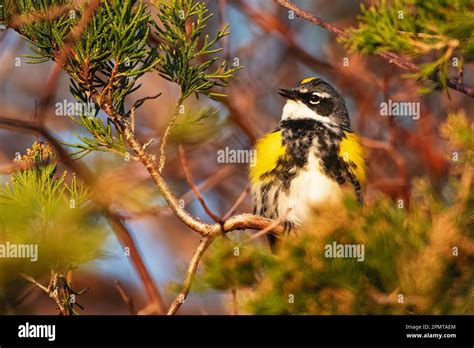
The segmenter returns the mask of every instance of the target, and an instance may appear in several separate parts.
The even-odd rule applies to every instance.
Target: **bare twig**
[[[224,214],[223,220],[226,220],[231,217],[242,203],[246,197],[249,191],[249,185],[248,183],[234,204],[225,215]]]
[[[32,277],[24,273],[20,273],[21,276],[33,284],[47,294],[50,298],[54,300],[59,311],[61,315],[68,315],[68,312],[61,303],[60,293],[57,285],[58,275],[55,271],[51,270],[50,281],[48,287],[46,287],[37,281]]]
[[[137,313],[134,304],[133,300],[131,297],[126,291],[120,281],[116,280],[115,283],[115,285],[119,293],[123,300],[127,305],[131,314],[134,315],[138,314]]]
[[[289,211],[288,209],[288,211],[270,224],[253,235],[243,242],[243,244],[245,244],[262,236],[266,234],[271,232],[274,228],[280,225],[284,222]]]
[[[235,166],[228,164],[223,166],[212,174],[199,183],[197,186],[200,192],[203,193],[211,189],[220,183],[229,176],[235,171]],[[184,194],[180,197],[186,204],[192,201],[195,197],[191,188],[189,191]]]
[[[121,243],[129,248],[132,262],[140,277],[151,302],[156,306],[158,315],[164,313],[165,307],[163,299],[150,274],[143,260],[136,244],[127,228],[117,216],[109,210],[105,210],[105,215]]]
[[[139,99],[135,102],[134,103],[132,109],[136,109],[140,107],[145,102],[149,100],[153,100],[158,98],[163,94],[160,92],[155,95],[143,97],[144,98]]]
[[[232,288],[231,291],[231,314],[234,315],[238,315],[238,307],[237,294],[237,290],[236,288]]]
[[[200,261],[204,253],[214,240],[218,236],[205,236],[201,241],[192,258],[188,267],[186,275],[181,292],[173,302],[170,307],[167,314],[173,316],[184,302],[188,294],[191,287],[192,281],[197,270]]]
[[[23,278],[27,280],[43,291],[49,295],[50,290],[48,288],[37,281],[32,277],[26,274],[22,273],[19,274],[23,277]]]
[[[168,139],[171,133],[172,129],[182,107],[183,99],[181,95],[178,99],[178,102],[175,110],[167,126],[161,141],[160,148],[160,156],[159,161],[158,172],[161,176],[166,162],[166,154],[165,152]]]
[[[201,205],[205,212],[217,223],[222,223],[222,219],[210,210],[195,183],[185,155],[183,146],[180,143],[178,150],[180,159],[187,181]]]

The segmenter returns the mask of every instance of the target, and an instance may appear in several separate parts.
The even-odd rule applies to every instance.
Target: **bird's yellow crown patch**
[[[344,132],[345,137],[341,140],[339,156],[347,163],[348,163],[350,172],[353,174],[362,186],[366,184],[367,180],[367,169],[365,161],[365,152],[362,146],[358,137],[354,133],[350,132]]]
[[[286,151],[286,147],[282,144],[282,136],[280,131],[276,131],[266,135],[258,140],[255,147],[256,153],[256,160],[253,166],[250,166],[249,173],[250,180],[255,183],[261,180],[262,175],[271,171],[277,166],[278,159],[284,155]]]
[[[316,77],[310,77],[305,79],[304,78],[301,82],[300,80],[300,84],[305,84],[313,81],[319,79]]]

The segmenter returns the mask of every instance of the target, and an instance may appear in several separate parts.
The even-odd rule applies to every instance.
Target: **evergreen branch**
[[[173,0],[169,5],[161,3],[158,7],[162,28],[156,27],[160,41],[160,56],[155,56],[154,51],[146,46],[150,21],[142,3],[135,7],[136,0],[127,0],[123,2],[112,0],[99,7],[90,24],[86,28],[64,67],[72,79],[71,92],[78,101],[92,101],[105,112],[117,131],[147,170],[158,189],[175,215],[190,228],[200,234],[206,241],[203,248],[197,250],[195,265],[190,265],[191,269],[195,268],[207,245],[223,233],[239,229],[251,228],[261,230],[272,224],[274,234],[283,233],[284,227],[271,220],[248,214],[231,217],[225,221],[213,224],[205,224],[182,208],[161,175],[165,160],[165,146],[182,103],[193,93],[207,95],[211,97],[223,95],[214,91],[214,87],[227,86],[227,81],[240,67],[227,68],[225,61],[212,71],[208,70],[218,60],[214,57],[197,64],[194,60],[221,51],[214,46],[229,33],[227,25],[212,38],[201,35],[212,15],[208,13],[205,3],[192,0]],[[160,166],[157,166],[156,159],[135,137],[133,122],[135,106],[127,113],[124,109],[124,98],[141,86],[136,86],[136,79],[156,66],[161,75],[180,85],[181,92],[175,112],[164,134],[161,146]],[[154,308],[163,311],[163,302],[148,273],[128,231],[118,216],[114,214],[104,202],[98,203],[121,243],[130,247],[132,259],[146,289]],[[61,18],[51,28],[43,26],[35,27],[27,26],[25,31],[41,58],[54,58],[53,54],[62,46],[71,24],[65,18]],[[0,127],[26,126],[29,131],[42,134],[58,151],[60,159],[69,166],[88,183],[92,183],[92,176],[84,172],[78,162],[71,161],[67,154],[46,128],[37,124],[24,124],[0,118]],[[102,125],[90,124],[90,131],[95,138],[82,138],[84,144],[78,147],[79,151],[88,151],[98,144],[107,147],[111,146],[113,138],[109,128]],[[190,286],[192,275],[184,286]]]
[[[192,94],[202,94],[212,97],[217,96],[212,90],[218,86],[227,86],[227,82],[240,67],[233,67],[227,68],[225,60],[213,73],[208,70],[218,59],[217,57],[200,59],[221,51],[220,47],[215,47],[220,40],[229,34],[229,26],[227,25],[216,33],[213,38],[202,34],[213,14],[208,14],[208,10],[204,2],[196,2],[192,0],[174,0],[169,3],[160,3],[156,5],[161,26],[154,22],[160,55],[160,63],[157,70],[162,77],[179,85],[181,89],[181,94],[183,101]]]
[[[84,10],[81,19],[68,36],[62,46],[58,54],[54,58],[56,64],[53,68],[48,79],[42,96],[40,97],[38,113],[39,117],[44,117],[46,114],[45,110],[50,100],[52,93],[57,83],[59,76],[69,57],[73,48],[82,35],[83,32],[93,17],[96,10],[99,6],[101,0],[91,0]]]
[[[81,158],[94,151],[112,152],[123,156],[126,154],[127,150],[121,135],[114,136],[110,124],[105,127],[102,121],[98,118],[90,116],[80,116],[78,121],[75,117],[70,117],[73,121],[82,126],[94,137],[91,138],[82,136],[76,133],[76,136],[83,144],[77,144],[61,143],[65,145],[79,150],[70,155],[76,158]]]
[[[164,304],[161,295],[152,278],[141,256],[141,254],[130,232],[116,213],[112,211],[109,205],[104,203],[103,196],[100,201],[93,196],[94,202],[103,212],[112,229],[119,240],[123,245],[129,248],[131,261],[135,269],[139,275],[150,300],[156,309],[157,313],[164,313]],[[60,143],[48,129],[42,125],[37,123],[7,118],[0,116],[0,128],[31,133],[43,136],[56,151],[59,159],[84,181],[89,187],[93,187],[94,180],[92,174],[87,167],[83,166],[79,161],[72,160]]]
[[[338,37],[347,38],[348,34],[345,30],[328,23],[322,19],[302,9],[290,1],[288,0],[273,0],[278,4],[290,10],[294,11],[295,14],[302,18],[327,30],[337,35]],[[418,75],[421,71],[419,67],[411,61],[407,60],[392,52],[377,52],[377,54],[393,65],[397,66],[410,71]],[[446,81],[446,86],[474,98],[474,87],[465,85],[453,78],[448,78]],[[442,82],[438,76],[431,74],[428,78],[433,81],[442,85]]]
[[[232,217],[220,224],[206,224],[192,216],[184,209],[180,205],[177,199],[172,193],[169,187],[158,170],[155,157],[146,151],[136,138],[128,122],[126,122],[124,117],[117,112],[110,103],[105,100],[100,94],[94,92],[90,95],[96,103],[106,112],[108,116],[118,124],[120,128],[119,130],[123,135],[128,144],[135,154],[138,160],[145,166],[156,186],[167,203],[174,213],[183,223],[196,232],[203,236],[219,234],[245,228],[261,230],[273,222],[273,220],[250,214],[243,214]],[[284,233],[284,226],[278,225],[271,232],[275,234],[280,234]]]

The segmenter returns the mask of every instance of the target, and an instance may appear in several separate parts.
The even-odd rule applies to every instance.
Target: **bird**
[[[254,205],[254,214],[271,219],[284,221],[286,231],[302,226],[305,222],[309,222],[315,208],[342,201],[345,186],[355,193],[359,202],[363,204],[363,190],[367,180],[367,169],[364,150],[358,137],[351,128],[351,123],[344,99],[334,87],[320,77],[311,77],[299,81],[293,89],[279,89],[279,94],[287,100],[282,111],[281,119],[274,130],[257,140],[254,151],[255,160],[249,165],[249,178],[252,198]],[[276,246],[277,237],[270,233],[266,233],[272,250]]]

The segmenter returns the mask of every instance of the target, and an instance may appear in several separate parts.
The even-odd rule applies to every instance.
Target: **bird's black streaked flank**
[[[279,94],[287,99],[280,122],[275,130],[258,140],[256,147],[257,155],[255,165],[251,166],[249,173],[255,214],[274,219],[284,218],[288,225],[299,226],[309,220],[312,209],[318,206],[337,202],[341,200],[344,186],[350,186],[355,192],[359,200],[362,201],[362,188],[367,179],[364,153],[357,136],[353,133],[344,100],[330,84],[319,78],[310,78],[300,81],[292,90],[280,89]],[[274,243],[274,237],[269,234],[270,242]]]

